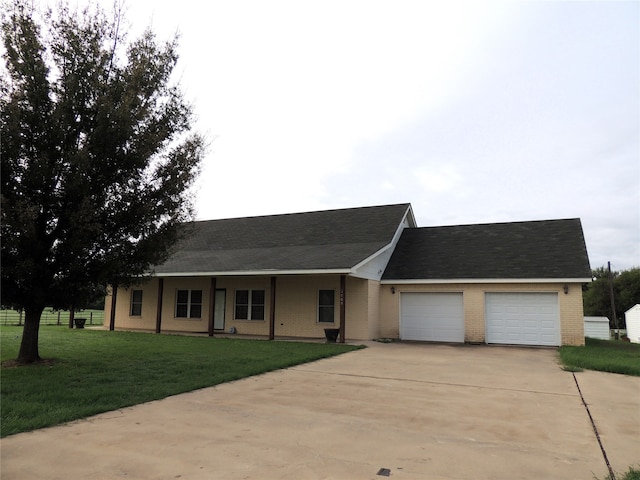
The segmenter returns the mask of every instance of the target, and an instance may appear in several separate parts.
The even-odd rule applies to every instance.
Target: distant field
[[[69,311],[55,311],[50,308],[46,308],[41,317],[40,325],[67,325],[69,321]],[[0,325],[9,326],[22,325],[24,321],[24,314],[14,310],[0,309]],[[102,325],[104,322],[104,310],[83,310],[75,312],[75,318],[86,318],[86,325]]]

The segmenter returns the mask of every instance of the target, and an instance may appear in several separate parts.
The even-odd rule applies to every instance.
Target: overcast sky
[[[197,192],[198,219],[210,219],[411,202],[419,226],[431,226],[581,217],[592,269],[610,262],[616,271],[640,265],[640,2],[600,1],[470,2],[452,1],[356,1],[128,0],[126,18],[133,34],[149,25],[162,40],[179,31],[181,57],[177,70],[184,94],[195,105],[199,128],[212,141]]]

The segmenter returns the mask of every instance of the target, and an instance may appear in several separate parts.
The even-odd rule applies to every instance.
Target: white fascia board
[[[315,269],[313,270],[266,270],[244,271],[201,272],[181,272],[159,273],[152,273],[151,276],[160,278],[177,277],[212,277],[235,276],[263,276],[286,275],[314,275],[337,274],[350,274],[352,269]]]
[[[533,278],[529,279],[523,279],[415,279],[409,280],[405,279],[401,280],[393,280],[389,279],[381,280],[380,284],[392,284],[396,285],[409,284],[484,284],[519,283],[523,284],[526,283],[588,283],[593,280],[590,278],[562,278],[540,279]]]
[[[358,276],[358,270],[362,267],[387,251],[391,248],[395,249],[396,246],[402,233],[405,228],[415,228],[416,224],[411,205],[409,206],[396,230],[391,242],[380,249],[351,268],[354,276]],[[384,267],[375,280],[379,280],[383,273],[387,265],[385,263]],[[409,227],[404,226],[406,220],[408,221]],[[367,275],[361,278],[369,278]]]
[[[409,206],[405,215],[405,218],[408,218],[410,226],[415,228],[417,227],[417,223],[413,212],[411,204],[409,204]]]
[[[383,253],[393,246],[393,244],[387,244],[387,245],[377,251],[357,264],[350,270],[355,271],[356,271],[364,265],[375,259],[375,258]]]

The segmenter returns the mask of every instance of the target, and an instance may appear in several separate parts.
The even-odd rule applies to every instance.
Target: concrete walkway
[[[7,437],[0,442],[2,479],[262,479],[380,479],[386,476],[412,479],[603,479],[609,472],[572,374],[560,370],[555,349],[546,349],[391,343],[370,343],[367,349],[110,413],[58,427]],[[640,462],[640,378],[594,372],[575,374],[614,470],[619,473]]]

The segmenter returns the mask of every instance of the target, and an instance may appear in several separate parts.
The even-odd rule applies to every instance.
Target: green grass
[[[585,346],[562,346],[559,350],[560,358],[566,370],[579,371],[579,369],[585,369],[630,375],[640,376],[640,344],[636,344],[618,340],[602,340],[587,338]]]
[[[341,344],[329,344],[162,335],[129,332],[69,329],[65,327],[41,326],[40,331],[40,357],[54,361],[41,364],[15,367],[6,361],[17,358],[22,330],[16,327],[4,327],[0,328],[1,366],[1,437],[58,424],[100,413],[214,385],[343,353],[360,347]]]
[[[633,467],[629,467],[628,471],[623,473],[615,473],[616,479],[619,480],[640,480],[640,467],[635,467],[631,466]],[[612,480],[610,474],[603,480]],[[597,479],[597,477],[593,477],[595,478]]]

